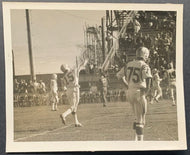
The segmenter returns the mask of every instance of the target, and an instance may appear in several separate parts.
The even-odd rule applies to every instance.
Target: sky
[[[105,16],[105,11],[90,11],[54,10],[29,10],[30,19],[31,37],[32,43],[32,47],[34,66],[34,70],[35,74],[59,73],[61,64],[66,63],[72,66],[74,65],[76,56],[80,55],[80,49],[76,46],[84,44],[84,30],[85,24],[90,26],[101,25],[101,18]],[[12,48],[14,53],[15,69],[15,75],[25,75],[30,74],[29,61],[28,51],[27,34],[26,21],[25,10],[11,10],[11,22],[12,44]]]

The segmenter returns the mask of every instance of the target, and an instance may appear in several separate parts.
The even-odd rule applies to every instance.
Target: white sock
[[[137,135],[137,140],[139,141],[143,141],[144,136],[142,135]]]

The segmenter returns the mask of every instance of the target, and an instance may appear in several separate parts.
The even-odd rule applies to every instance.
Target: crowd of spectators
[[[100,91],[94,92],[89,91],[85,91],[81,93],[80,103],[101,103],[103,102]],[[106,98],[107,98],[107,102],[125,102],[126,100],[126,94],[124,90],[119,90],[120,89],[116,90],[108,90]]]
[[[108,72],[114,74],[118,72],[127,62],[134,58],[136,49],[142,46],[147,47],[150,51],[149,66],[150,64],[151,69],[158,68],[160,78],[162,78],[164,73],[167,68],[168,64],[172,62],[175,69],[175,58],[176,48],[175,44],[176,32],[176,13],[174,12],[138,11],[135,17],[128,25],[126,29],[125,33],[123,33],[119,39],[119,51],[115,53],[114,61],[108,70]],[[41,79],[39,82],[35,81],[34,82],[30,81],[26,82],[26,81],[22,79],[18,82],[15,78],[14,85],[14,94],[19,94],[21,96],[21,100],[24,100],[27,96],[27,100],[31,100],[30,98],[38,97],[39,99],[39,94],[47,94],[48,89],[43,81]],[[102,102],[101,95],[100,91],[93,92],[89,91],[85,91],[81,93],[81,103],[95,103]],[[108,102],[126,101],[125,91],[120,90],[108,90],[106,98]],[[92,74],[100,72],[96,64],[89,62],[86,67],[86,69],[82,71],[88,74]],[[64,93],[63,92],[60,102],[66,102]],[[15,100],[19,101],[18,100],[17,95],[16,95]],[[109,39],[113,39],[110,35]],[[40,101],[37,100],[36,103]],[[33,94],[34,96],[30,95]]]
[[[47,89],[45,83],[41,80],[40,79],[39,84],[35,79],[33,83],[32,80],[29,80],[27,83],[26,80],[22,79],[19,82],[16,78],[14,81],[14,106],[17,107],[23,107],[37,105],[42,105],[47,104],[47,99],[46,95]]]
[[[175,70],[176,54],[176,14],[175,12],[145,11],[137,11],[135,18],[131,20],[126,29],[125,33],[121,34],[119,41],[119,48],[114,57],[114,62],[109,69],[109,73],[116,73],[128,62],[135,59],[136,49],[142,46],[146,47],[150,50],[150,54],[149,58],[148,63],[151,69],[157,69],[159,73],[160,78],[163,78],[165,72],[168,68],[168,64],[172,63]],[[163,97],[168,98],[167,85],[163,80],[161,84],[163,91]]]
[[[22,79],[19,82],[16,78],[14,81],[14,93],[18,94],[29,93],[37,93],[41,94],[46,93],[46,88],[47,90],[45,83],[41,80],[40,79],[39,84],[35,79],[33,83],[32,80],[29,80],[27,83],[26,80]]]
[[[27,83],[24,79],[19,80],[19,82],[16,78],[14,81],[14,106],[17,107],[26,107],[44,105],[49,105],[49,89],[41,79],[39,83],[35,80],[33,83],[30,79]],[[80,98],[80,103],[102,103],[103,101],[102,102],[101,92],[97,86],[91,85],[89,82],[89,90],[83,91],[81,91]],[[126,96],[124,91],[119,89],[117,90],[108,90],[107,94],[106,95],[107,102],[122,102],[126,101]],[[68,99],[67,97],[67,93],[61,90],[59,90],[59,104],[70,104]]]
[[[145,28],[159,30],[163,31],[161,30],[175,31],[176,23],[175,25],[176,17],[176,13],[171,11],[169,12],[168,10],[167,12],[163,11],[138,11],[137,15],[136,16],[136,20],[137,18],[139,22],[143,28]]]
[[[125,33],[123,33],[119,39],[119,52],[116,53],[114,58],[115,62],[115,65],[112,65],[112,71],[116,71],[122,67],[129,61],[134,58],[136,49],[142,46],[143,46],[147,47],[150,51],[149,66],[150,64],[151,69],[156,68],[162,73],[162,70],[166,69],[169,63],[173,63],[175,69],[175,58],[176,48],[175,44],[176,40],[175,41],[176,35],[176,13],[174,12],[160,12],[138,11],[135,17],[128,25]]]

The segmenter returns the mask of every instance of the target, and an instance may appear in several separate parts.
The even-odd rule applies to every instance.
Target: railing
[[[132,19],[135,14],[135,13],[134,11],[130,11],[128,15],[128,17],[129,17],[131,18],[126,18],[126,20],[121,29],[117,37],[117,38],[113,44],[113,45],[110,50],[102,66],[102,70],[104,71],[107,70],[108,67],[111,59],[112,59],[115,54],[117,49],[115,48],[118,40],[120,36],[124,33],[124,31],[129,23]]]

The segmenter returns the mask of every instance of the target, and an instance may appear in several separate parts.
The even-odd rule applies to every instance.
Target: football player
[[[134,122],[133,127],[135,131],[135,140],[142,141],[143,139],[143,131],[145,123],[145,115],[147,111],[147,103],[146,94],[148,94],[150,90],[151,78],[152,78],[151,71],[149,67],[146,62],[148,60],[149,54],[149,50],[145,47],[141,47],[137,49],[136,54],[136,60],[127,63],[126,66],[122,68],[120,72],[117,74],[118,78],[121,78],[128,89],[127,94],[127,98],[130,103],[132,106],[133,111],[136,117],[136,122]]]
[[[102,73],[100,81],[101,85],[101,94],[103,103],[103,107],[106,107],[107,101],[107,93],[108,81],[105,75],[103,74]]]
[[[73,69],[72,69],[66,64],[61,65],[61,68],[60,68],[63,73],[63,78],[61,79],[62,87],[64,84],[64,86],[67,91],[67,96],[70,101],[73,105],[63,113],[60,116],[62,120],[63,124],[66,124],[66,117],[71,114],[74,116],[75,122],[75,127],[80,127],[83,125],[78,121],[77,114],[77,110],[79,102],[80,96],[80,91],[79,78],[79,74],[82,68],[86,65],[88,61],[86,60],[79,65],[80,66],[76,65],[77,66]]]
[[[53,74],[52,77],[50,84],[50,89],[51,89],[50,93],[51,99],[50,100],[52,107],[52,111],[57,111],[58,109],[57,110],[57,105],[59,100],[58,97],[58,92],[57,94],[58,89],[57,84],[57,75],[55,74]]]
[[[160,81],[161,83],[162,79],[160,79],[158,72],[158,71],[155,67],[152,71],[153,76],[152,79],[152,94],[153,98],[151,100],[151,104],[153,104],[153,101],[154,99],[157,103],[159,100],[159,99],[162,95],[162,90],[160,86]]]
[[[169,89],[170,96],[172,100],[172,106],[175,106],[176,104],[174,94],[176,87],[176,73],[174,67],[173,69],[173,64],[171,63],[168,64],[168,69],[166,70],[164,74],[164,78],[168,84],[168,91]]]

